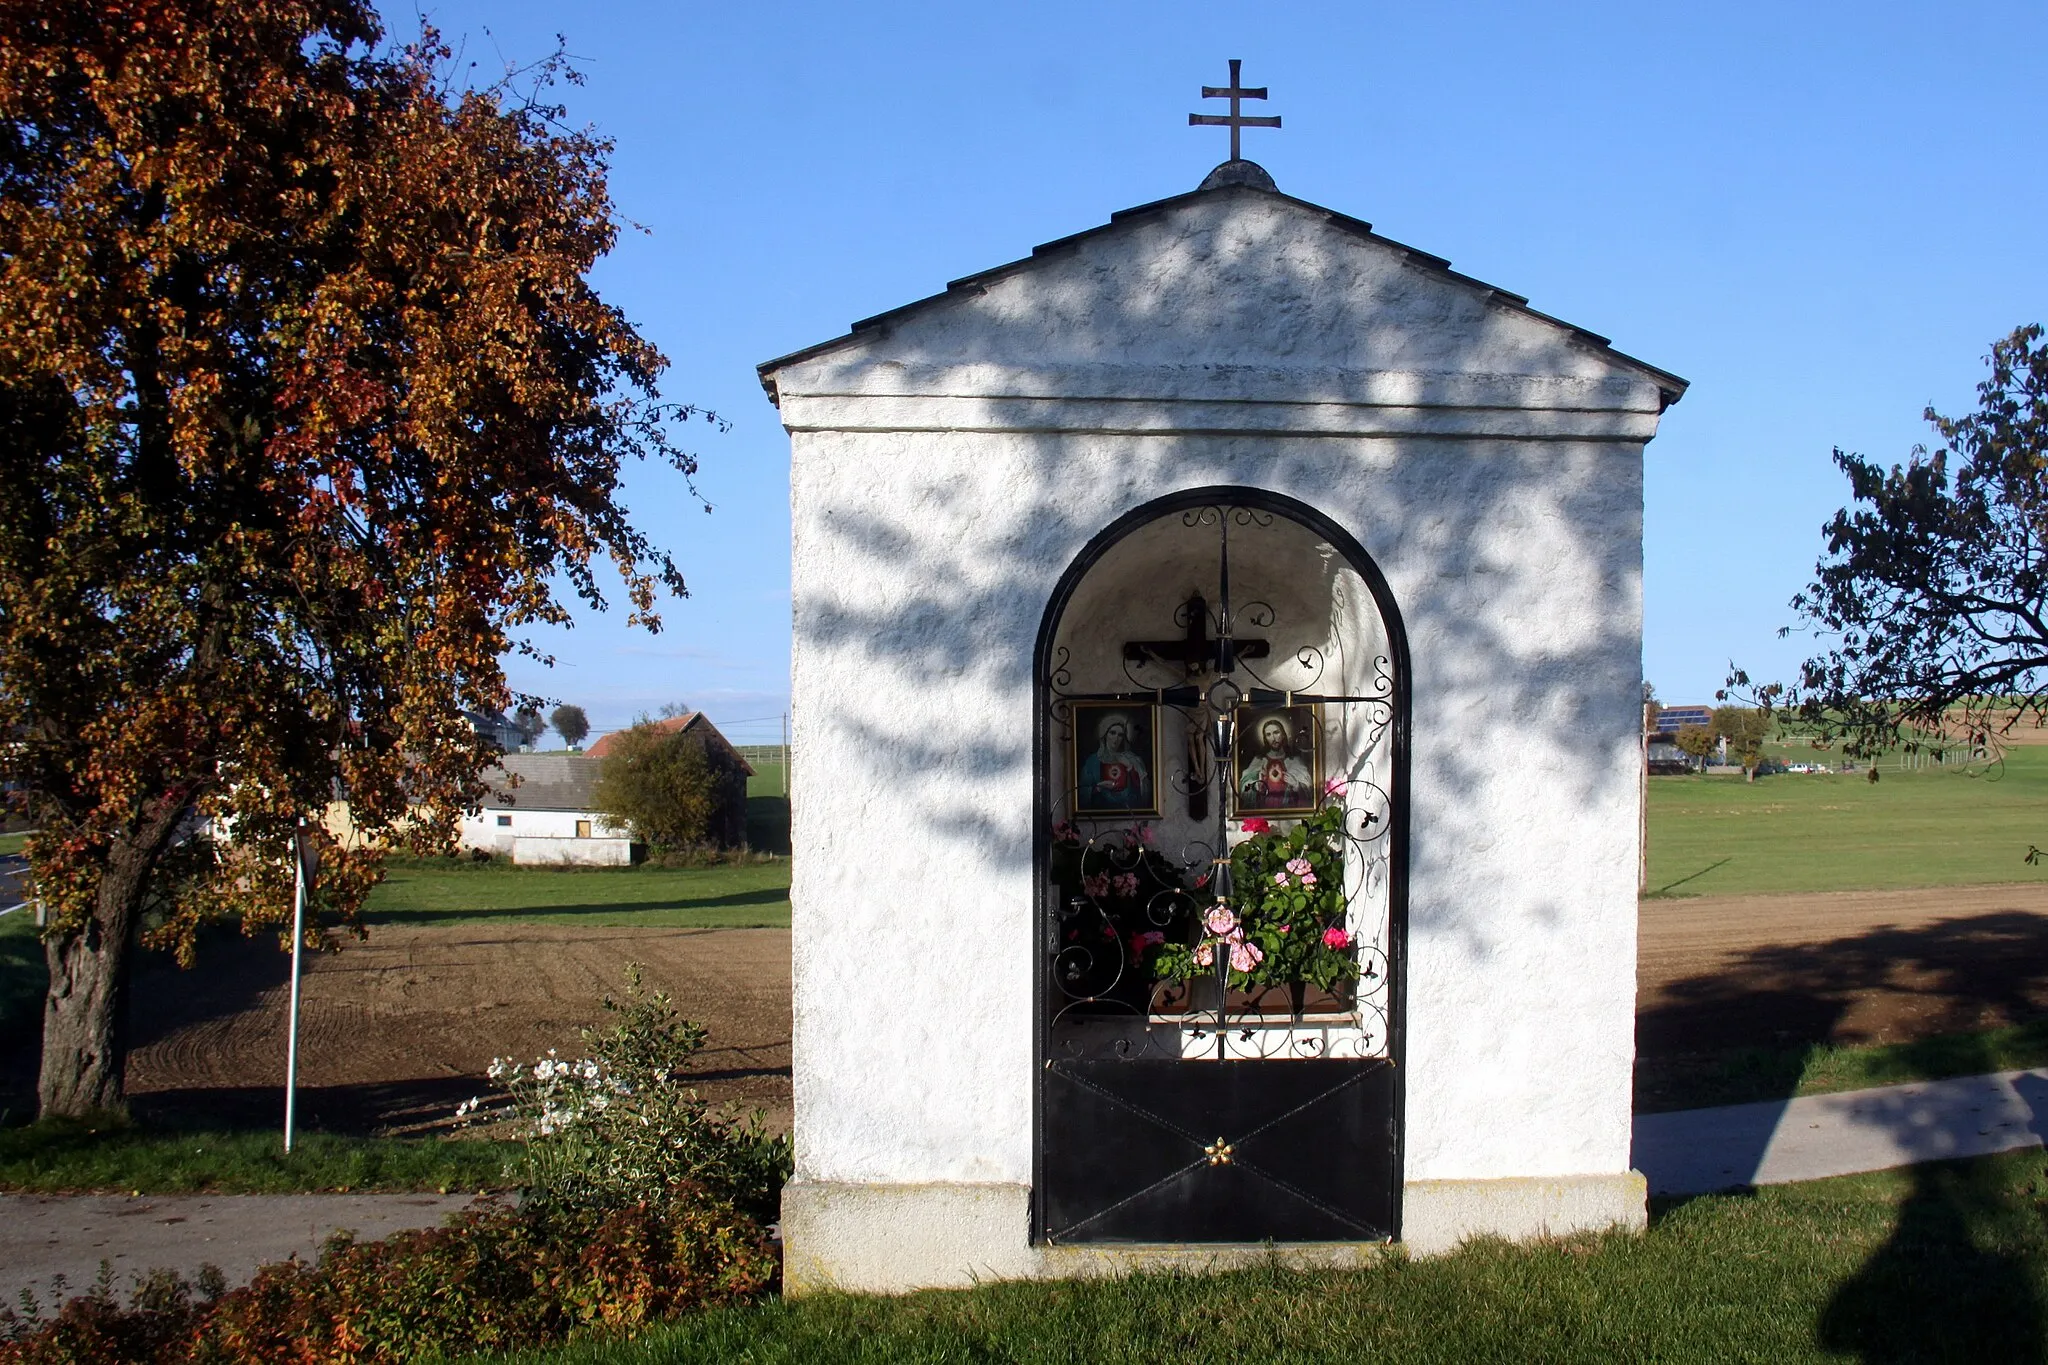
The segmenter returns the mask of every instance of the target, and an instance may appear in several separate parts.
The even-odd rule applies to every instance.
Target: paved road
[[[218,1265],[232,1286],[248,1282],[259,1266],[294,1255],[310,1260],[330,1233],[347,1228],[368,1241],[408,1228],[432,1226],[470,1201],[467,1196],[314,1194],[217,1196],[0,1195],[0,1303],[13,1306],[24,1288],[37,1296],[46,1314],[60,1300],[53,1281],[60,1274],[68,1287],[63,1297],[89,1289],[107,1261],[117,1290],[125,1299],[136,1278],[154,1268],[172,1268],[191,1278],[206,1264]]]
[[[1978,1156],[2043,1145],[2048,1133],[2048,1068],[1917,1083],[1801,1098],[1644,1115],[1635,1118],[1632,1163],[1647,1176],[1652,1194],[1692,1194],[1745,1186],[1779,1184],[1899,1167],[1926,1161]]]
[[[27,867],[26,860],[16,855],[0,855],[0,912],[21,903],[25,894]]]

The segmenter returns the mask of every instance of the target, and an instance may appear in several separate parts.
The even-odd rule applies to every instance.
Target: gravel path
[[[1631,1163],[1647,1176],[1652,1194],[1693,1194],[1754,1185],[1782,1184],[2042,1146],[2048,1133],[2048,1070],[2030,1070],[1916,1083],[1827,1095],[1637,1116]]]
[[[352,1229],[361,1240],[373,1240],[407,1228],[432,1226],[470,1201],[467,1195],[316,1195],[58,1196],[0,1195],[0,1305],[15,1306],[23,1289],[37,1297],[46,1315],[64,1298],[91,1289],[105,1261],[111,1268],[115,1292],[124,1302],[141,1274],[168,1267],[192,1278],[208,1263],[220,1268],[231,1286],[246,1283],[260,1265],[294,1256],[309,1261],[332,1232]],[[67,1288],[60,1295],[54,1281],[60,1274]]]

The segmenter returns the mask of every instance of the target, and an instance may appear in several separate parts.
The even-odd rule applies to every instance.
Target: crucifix
[[[1181,664],[1190,678],[1208,669],[1225,675],[1233,671],[1236,658],[1264,658],[1270,653],[1270,643],[1264,640],[1235,640],[1227,637],[1212,639],[1208,636],[1209,615],[1205,599],[1198,593],[1191,596],[1180,610],[1186,615],[1185,636],[1176,640],[1127,642],[1123,647],[1124,658],[1131,663],[1156,662]]]
[[[1241,100],[1246,99],[1266,100],[1269,94],[1266,87],[1247,88],[1240,86],[1241,59],[1229,59],[1230,83],[1228,87],[1202,86],[1202,98],[1228,98],[1231,112],[1227,115],[1189,114],[1189,126],[1227,126],[1230,130],[1230,160],[1240,160],[1240,130],[1245,127],[1268,127],[1278,129],[1283,125],[1280,116],[1246,116],[1241,113]]]
[[[1185,617],[1185,635],[1179,640],[1127,641],[1122,649],[1127,662],[1180,664],[1190,679],[1209,671],[1225,675],[1234,672],[1237,658],[1264,658],[1270,653],[1270,642],[1262,639],[1236,640],[1227,632],[1214,640],[1208,636],[1209,614],[1206,600],[1196,592],[1180,608]],[[1208,814],[1208,792],[1213,770],[1207,733],[1212,716],[1207,700],[1198,703],[1189,723],[1187,749],[1187,799],[1189,818],[1200,822]]]

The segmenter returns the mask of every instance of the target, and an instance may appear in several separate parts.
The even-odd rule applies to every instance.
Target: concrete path
[[[2044,1145],[2048,1132],[2048,1068],[1892,1086],[1837,1094],[1638,1116],[1634,1119],[1632,1165],[1644,1173],[1654,1194],[1694,1194],[1745,1186],[1795,1182]]]
[[[191,1278],[207,1263],[220,1267],[231,1286],[246,1283],[260,1265],[295,1255],[308,1261],[331,1232],[350,1228],[363,1240],[373,1240],[403,1229],[435,1225],[470,1201],[467,1195],[187,1195],[189,1196],[0,1195],[0,1305],[13,1306],[24,1288],[36,1296],[47,1315],[62,1298],[89,1290],[99,1274],[102,1259],[111,1264],[116,1294],[125,1301],[137,1278],[155,1268],[171,1268]],[[52,1277],[62,1274],[67,1286],[61,1297],[53,1288]]]

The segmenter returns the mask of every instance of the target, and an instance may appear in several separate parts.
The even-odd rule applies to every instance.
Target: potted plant
[[[1144,823],[1086,834],[1073,822],[1063,821],[1054,827],[1050,879],[1060,900],[1056,978],[1060,990],[1073,1002],[1099,1001],[1113,1010],[1144,1012],[1150,1002],[1155,974],[1151,966],[1169,942],[1189,938],[1195,922],[1194,905],[1179,867],[1154,847],[1152,826]]]
[[[1242,822],[1246,836],[1231,852],[1228,889],[1202,912],[1197,932],[1163,945],[1149,958],[1155,979],[1188,983],[1212,978],[1252,1010],[1266,990],[1285,989],[1291,1018],[1299,1020],[1308,1009],[1311,987],[1324,998],[1318,1003],[1335,1010],[1348,1009],[1359,968],[1352,938],[1345,924],[1346,904],[1343,888],[1344,808],[1334,799],[1284,830],[1259,817]]]

